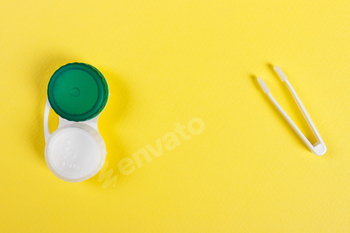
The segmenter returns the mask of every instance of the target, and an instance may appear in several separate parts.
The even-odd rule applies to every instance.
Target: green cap
[[[102,73],[93,66],[83,63],[69,63],[59,68],[52,76],[49,82],[47,94],[48,94],[48,99],[54,111],[61,117],[71,121],[85,121],[93,118],[102,112],[107,102],[109,93],[107,82]]]

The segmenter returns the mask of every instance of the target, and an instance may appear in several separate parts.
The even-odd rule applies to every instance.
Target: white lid
[[[48,137],[48,139],[45,150],[45,159],[48,166],[54,175],[63,180],[71,182],[77,182],[85,180],[95,175],[101,168],[105,160],[106,152],[105,145],[101,136],[91,127],[83,123],[74,123],[61,127]]]

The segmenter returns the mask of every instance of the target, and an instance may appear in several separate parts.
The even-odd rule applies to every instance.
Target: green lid
[[[109,93],[107,82],[101,72],[92,66],[84,63],[69,63],[59,68],[52,76],[48,85],[48,98],[52,108],[59,116],[70,121],[85,121],[93,118],[99,114],[104,108],[107,102]]]

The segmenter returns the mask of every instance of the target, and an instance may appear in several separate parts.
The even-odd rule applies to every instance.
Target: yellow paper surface
[[[183,0],[169,1],[70,1],[0,1],[0,8],[0,130],[0,232],[350,232],[350,136],[349,132],[350,94],[350,1],[187,1]],[[55,70],[67,63],[76,61],[88,63],[98,68],[106,77],[111,93],[109,101],[99,120],[99,129],[105,141],[108,153],[102,172],[82,183],[67,183],[56,178],[47,167],[44,156],[43,116],[48,81]],[[282,83],[271,68],[278,64],[289,79],[305,106],[328,147],[327,153],[320,158],[310,152],[268,100],[255,80],[259,76],[263,78],[278,102],[311,141],[315,141],[286,86]],[[129,175],[121,174],[118,163],[143,148],[156,147],[159,138],[163,152],[159,158],[150,153],[152,159],[149,163],[141,157],[142,167],[135,166]],[[174,148],[161,139],[171,131],[177,135],[179,142]],[[190,124],[197,135],[188,132],[188,123],[195,118],[201,119],[204,127],[199,134],[198,123]],[[179,122],[191,138],[186,140],[174,131]],[[51,133],[57,127],[58,117],[51,110],[50,121]]]

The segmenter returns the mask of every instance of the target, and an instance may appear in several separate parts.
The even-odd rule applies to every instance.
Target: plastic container
[[[45,151],[45,159],[48,166],[52,173],[59,178],[65,181],[72,182],[78,182],[88,179],[97,174],[103,165],[107,153],[104,141],[99,132],[97,124],[99,116],[106,105],[108,98],[109,92],[107,83],[103,75],[94,67],[90,65],[82,63],[70,63],[58,69],[51,78],[48,87],[48,97],[45,108],[44,117],[44,131],[46,144]],[[50,134],[48,127],[48,119],[51,106],[59,116],[59,124],[57,130]]]

